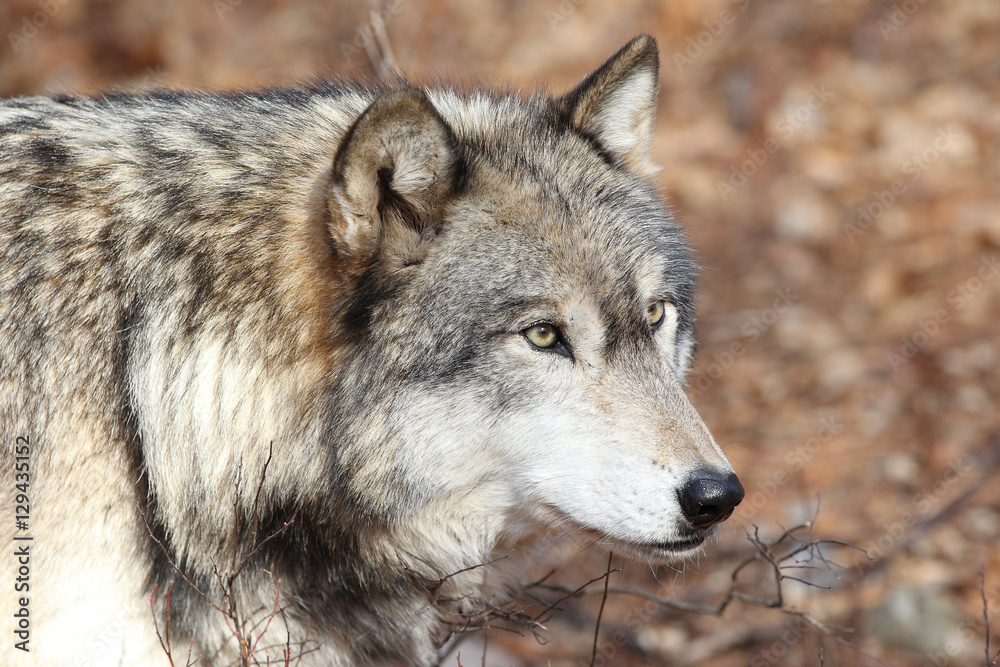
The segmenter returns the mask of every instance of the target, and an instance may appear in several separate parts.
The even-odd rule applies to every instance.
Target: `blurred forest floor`
[[[661,597],[713,605],[723,599],[735,564],[756,551],[745,533],[757,525],[763,540],[818,514],[814,535],[863,546],[872,558],[829,544],[821,552],[845,566],[835,576],[806,568],[782,571],[828,588],[783,581],[784,603],[829,624],[854,629],[844,635],[892,665],[984,665],[983,594],[994,619],[994,648],[1000,643],[1000,408],[1000,4],[993,0],[901,1],[685,0],[540,0],[392,0],[373,24],[370,4],[337,0],[5,0],[0,6],[0,91],[3,95],[78,93],[155,87],[244,88],[339,74],[374,77],[383,51],[416,81],[496,82],[528,93],[541,87],[563,92],[639,31],[652,33],[661,43],[661,88],[655,148],[663,191],[688,229],[701,266],[697,362],[690,378],[690,395],[747,486],[747,499],[700,560],[677,570],[615,560],[611,586],[635,586]],[[877,665],[792,615],[734,601],[721,617],[673,610],[635,596],[611,594],[603,610],[597,665]],[[565,602],[548,625],[547,643],[493,629],[488,638],[488,665],[590,665],[600,594]],[[574,587],[606,571],[607,553],[593,546],[550,579]],[[740,591],[763,597],[775,591],[767,563],[743,570]],[[481,637],[463,646],[463,664],[481,664]],[[382,50],[367,37],[384,29]]]

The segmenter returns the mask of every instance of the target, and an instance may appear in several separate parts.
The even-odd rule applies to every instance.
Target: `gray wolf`
[[[394,659],[425,666],[437,661],[443,620],[508,589],[536,559],[540,534],[599,541],[616,551],[657,562],[692,554],[741,500],[744,490],[684,393],[683,380],[692,350],[694,267],[684,235],[657,194],[650,148],[657,92],[658,52],[652,37],[635,38],[567,94],[555,97],[395,85],[382,88],[324,83],[258,92],[120,94],[98,98],[10,99],[0,105],[0,412],[3,470],[14,470],[18,437],[29,441],[31,524],[4,534],[31,538],[29,652],[18,650],[4,631],[5,665],[166,665],[162,640],[167,608],[175,662],[184,664],[189,645],[202,664],[250,663],[236,637],[251,632],[260,663],[299,647],[301,665],[352,665]],[[2,614],[9,629],[16,601],[5,593]],[[0,496],[13,513],[15,490],[7,483]],[[4,558],[2,580],[14,580],[14,559]],[[490,567],[486,589],[481,564],[510,554]],[[246,615],[225,614],[232,602]]]

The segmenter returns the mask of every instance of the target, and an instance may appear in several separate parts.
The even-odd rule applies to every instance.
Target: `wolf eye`
[[[650,304],[647,309],[647,315],[650,326],[655,330],[663,323],[665,316],[665,305],[663,301],[656,300]]]
[[[547,323],[541,323],[532,326],[522,332],[526,339],[534,346],[541,349],[549,349],[555,347],[560,341],[559,333],[555,326]]]

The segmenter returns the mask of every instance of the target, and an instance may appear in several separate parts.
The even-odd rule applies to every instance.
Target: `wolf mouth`
[[[642,546],[654,550],[678,553],[691,550],[701,546],[714,531],[710,529],[704,531],[700,531],[681,540],[650,543]]]
[[[717,532],[718,526],[714,525],[704,529],[689,530],[681,534],[680,539],[652,542],[640,542],[609,535],[598,529],[581,526],[583,532],[588,533],[595,537],[599,543],[621,551],[634,557],[667,561],[686,555],[702,546],[706,540]]]
[[[675,540],[652,542],[637,542],[612,539],[625,551],[642,558],[661,559],[667,561],[687,555],[701,547],[708,538],[716,533],[717,526],[713,526],[706,529],[688,532],[682,535],[680,539]]]

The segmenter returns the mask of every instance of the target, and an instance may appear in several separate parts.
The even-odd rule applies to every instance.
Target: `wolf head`
[[[437,539],[494,542],[516,525],[558,523],[638,556],[661,561],[696,549],[741,500],[744,492],[726,459],[684,393],[683,384],[692,349],[694,268],[684,236],[657,195],[650,149],[657,90],[658,53],[652,37],[635,38],[564,97],[553,99],[397,89],[380,95],[352,126],[339,148],[325,195],[331,245],[339,263],[353,267],[351,297],[338,311],[339,337],[350,350],[337,386],[338,471],[356,507],[393,526],[437,531]]]

